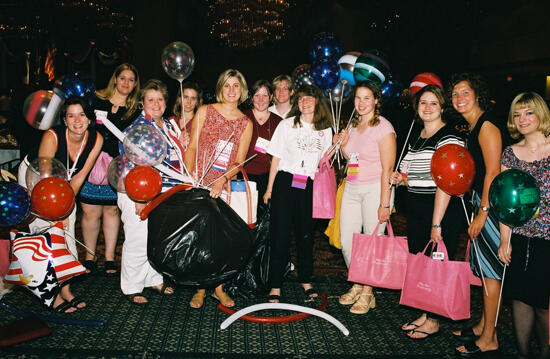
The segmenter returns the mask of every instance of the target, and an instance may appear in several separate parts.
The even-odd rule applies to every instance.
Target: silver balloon
[[[161,57],[161,62],[164,70],[170,77],[179,81],[182,81],[190,75],[194,67],[195,58],[192,49],[185,43],[180,41],[171,43],[164,48]]]

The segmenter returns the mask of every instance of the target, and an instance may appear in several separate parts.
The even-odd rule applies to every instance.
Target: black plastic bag
[[[223,200],[211,198],[208,191],[201,189],[193,189],[176,193],[164,201],[148,215],[148,258],[154,268],[177,284],[195,286],[205,288],[214,287],[236,275],[247,263],[253,248],[254,243],[253,232],[248,226]]]
[[[255,240],[253,252],[246,266],[234,277],[224,283],[223,288],[230,296],[248,299],[253,299],[266,293],[269,289],[268,285],[269,277],[270,255],[270,206],[260,205],[264,208],[258,209],[258,213],[263,213],[258,218],[254,232],[254,236]]]

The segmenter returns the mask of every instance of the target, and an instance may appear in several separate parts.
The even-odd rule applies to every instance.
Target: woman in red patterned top
[[[216,87],[216,95],[217,103],[201,106],[193,119],[190,143],[185,155],[185,165],[200,184],[210,188],[210,194],[213,198],[217,198],[221,195],[224,185],[237,173],[236,164],[244,161],[251,139],[253,126],[251,121],[237,108],[248,96],[247,85],[243,75],[237,70],[228,69],[219,76]],[[221,302],[223,306],[234,307],[234,301],[223,291],[221,283],[215,290],[212,296]],[[199,289],[190,302],[190,306],[194,308],[200,308],[203,304],[206,289]]]

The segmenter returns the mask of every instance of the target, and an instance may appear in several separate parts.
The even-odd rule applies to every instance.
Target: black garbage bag
[[[270,211],[269,206],[261,205],[265,207],[257,211],[263,213],[258,218],[255,229],[253,231],[255,241],[253,250],[248,262],[238,274],[224,283],[223,288],[230,296],[248,299],[253,299],[266,293],[269,289],[268,284],[269,276],[270,254]]]
[[[229,207],[223,200],[211,198],[208,191],[201,189],[193,189],[185,191],[177,192],[164,201],[148,215],[148,258],[154,268],[177,284],[195,286],[203,288],[214,287],[236,275],[247,263],[252,251],[254,243],[253,232],[234,210]]]
[[[270,289],[269,282],[270,252],[270,231],[271,215],[270,206],[260,203],[258,210],[258,219],[253,233],[255,241],[253,252],[244,268],[235,276],[224,283],[223,288],[230,296],[239,297],[246,299],[254,299],[260,296],[267,294]],[[291,266],[289,262],[285,270],[285,276],[289,274],[291,270]]]

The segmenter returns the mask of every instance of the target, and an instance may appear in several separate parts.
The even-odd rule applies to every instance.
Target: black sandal
[[[167,295],[173,295],[175,292],[174,288],[170,286],[165,283],[163,283],[160,288],[152,287],[147,287],[147,289],[151,290],[162,296]],[[172,289],[172,293],[168,292],[167,291],[170,287]]]
[[[117,265],[115,261],[110,261],[106,260],[104,263],[104,271],[106,275],[111,276],[117,274]],[[113,272],[108,272],[111,271]]]
[[[96,271],[97,273],[97,265],[96,261],[90,260],[84,260],[81,264],[85,267],[89,274],[94,274]]]
[[[268,295],[268,302],[273,303],[281,303],[281,295],[277,295],[271,294],[272,295]],[[277,300],[277,302],[270,302],[273,300]]]
[[[147,297],[141,292],[140,293],[136,293],[128,295],[126,295],[129,301],[134,304],[137,305],[143,305],[148,304],[149,301]],[[141,297],[146,299],[148,301],[144,302],[136,302],[134,299],[137,297]]]
[[[86,308],[86,303],[84,300],[76,296],[73,299],[68,302],[67,303],[78,310],[82,310],[82,309]],[[78,307],[79,304],[83,304],[81,303],[85,304],[83,307]]]
[[[306,301],[314,301],[318,296],[318,294],[316,290],[312,287],[304,291],[304,293],[306,297]]]
[[[61,313],[65,313],[67,314],[72,313],[77,311],[75,311],[68,312],[66,311],[74,307],[69,302],[65,301],[62,302],[62,303],[55,307],[51,307],[54,312]],[[78,308],[77,309],[78,311]]]
[[[460,331],[460,335],[458,335],[452,334],[454,338],[455,338],[463,342],[466,342],[473,341],[477,340],[478,336],[474,333],[473,328],[469,327],[468,328],[464,328]]]

